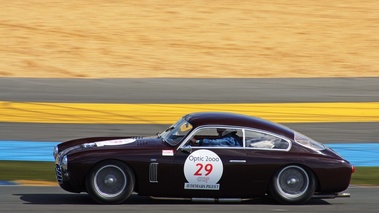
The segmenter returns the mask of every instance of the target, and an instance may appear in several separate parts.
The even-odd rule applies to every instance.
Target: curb
[[[16,185],[18,184],[12,181],[0,181],[0,186],[6,185],[7,186]]]
[[[0,186],[13,186],[17,185],[26,186],[58,186],[58,184],[57,182],[47,181],[28,180],[16,180],[14,181],[0,181]]]

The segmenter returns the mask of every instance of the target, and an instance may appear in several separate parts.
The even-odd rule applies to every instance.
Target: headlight
[[[58,149],[58,146],[55,146],[53,152],[54,160],[57,156],[59,151]]]
[[[67,170],[68,163],[68,159],[66,154],[62,159],[61,164],[61,165],[63,169]]]

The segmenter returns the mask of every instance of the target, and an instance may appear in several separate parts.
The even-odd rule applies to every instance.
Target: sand
[[[0,77],[85,78],[155,78],[160,77],[183,78],[267,78],[302,77],[379,77],[379,0],[347,0],[321,1],[307,0],[298,1],[278,0],[247,0],[233,1],[219,0],[211,1],[195,0],[191,1],[173,0],[142,0],[136,1],[102,0],[81,1],[71,0],[18,0],[12,1],[0,0]]]

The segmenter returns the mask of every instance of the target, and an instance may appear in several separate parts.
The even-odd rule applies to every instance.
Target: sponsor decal
[[[136,139],[130,138],[128,139],[120,139],[104,141],[99,142],[95,142],[96,146],[100,147],[103,146],[108,146],[123,145],[132,143],[136,141]]]
[[[215,153],[209,150],[205,150],[201,149],[203,150],[198,150],[190,154],[187,158],[184,165],[184,174],[188,182],[184,184],[184,189],[203,190],[219,190],[221,186],[217,183],[221,179],[223,172],[223,164],[221,158]]]
[[[174,156],[174,151],[172,150],[162,150],[162,156]]]

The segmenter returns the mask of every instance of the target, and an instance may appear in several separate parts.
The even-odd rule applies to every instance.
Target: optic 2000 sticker
[[[184,189],[209,190],[219,190],[221,186],[217,183],[221,179],[223,172],[223,164],[221,158],[215,153],[209,150],[198,150],[190,154],[187,158],[184,165],[184,174],[188,182],[184,185]]]

